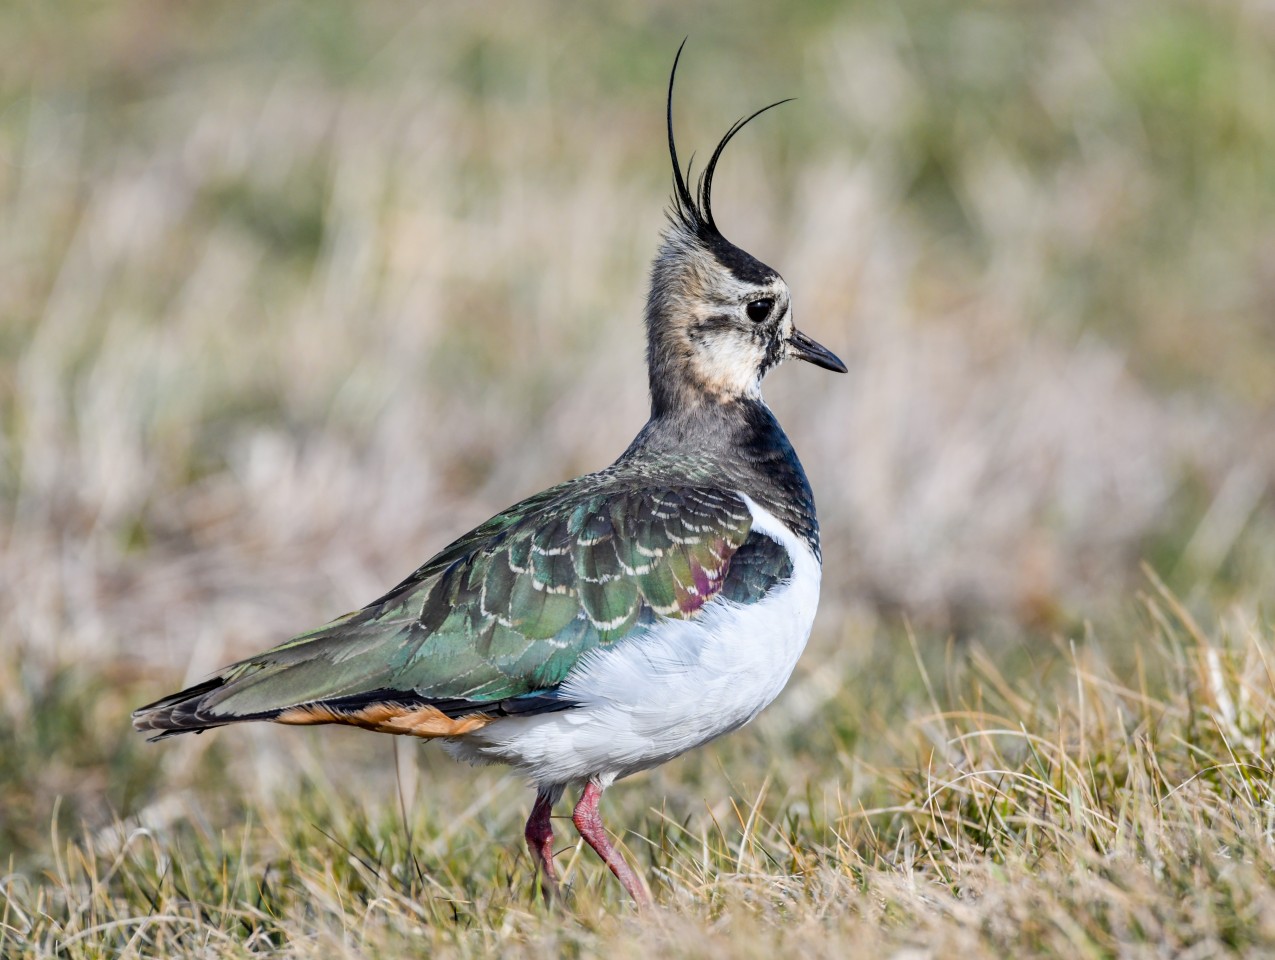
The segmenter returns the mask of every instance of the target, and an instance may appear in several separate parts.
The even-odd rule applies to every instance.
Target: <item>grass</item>
[[[1275,26],[1251,4],[1137,1],[1117,6],[854,4],[651,6],[643,17],[536,0],[495,19],[467,6],[321,3],[13,4],[0,8],[0,712],[0,956],[370,955],[973,956],[1262,956],[1274,949],[1270,737],[1275,515],[1270,489],[1275,223]],[[432,748],[354,731],[247,728],[148,746],[128,729],[130,709],[216,667],[363,603],[445,541],[529,492],[611,460],[644,419],[640,302],[668,188],[661,142],[663,85],[673,49],[690,32],[676,111],[685,154],[703,151],[734,117],[785,95],[800,99],[745,131],[722,162],[717,213],[728,236],[784,272],[802,324],[850,362],[848,378],[784,367],[766,385],[818,494],[827,568],[811,647],[784,696],[751,728],[608,792],[603,812],[653,886],[660,908],[637,918],[592,856],[560,839],[572,894],[552,912],[537,903],[520,835],[530,791],[498,769],[460,769]]]
[[[535,876],[517,840],[528,793],[502,775],[484,773],[436,791],[429,771],[340,783],[322,770],[318,740],[306,738],[293,762],[310,776],[234,806],[232,826],[214,827],[216,794],[179,790],[124,820],[69,838],[54,830],[42,876],[12,874],[6,879],[0,945],[11,956],[227,955],[363,956],[425,951],[437,956],[640,954],[761,956],[776,950],[834,956],[851,946],[886,954],[908,949],[993,957],[1011,953],[1053,956],[1262,954],[1274,946],[1275,852],[1270,738],[1275,735],[1270,634],[1248,622],[1206,633],[1159,584],[1143,601],[1144,624],[1133,651],[1135,686],[1106,658],[1100,637],[1040,655],[1035,683],[1007,678],[985,650],[974,650],[940,676],[916,666],[921,682],[863,731],[852,723],[808,736],[806,728],[766,724],[759,745],[728,745],[717,759],[689,757],[650,779],[612,790],[609,810],[662,906],[638,919],[593,857],[564,839],[560,856],[571,892],[563,905],[548,911],[531,896]],[[856,702],[876,679],[862,676],[837,701]]]

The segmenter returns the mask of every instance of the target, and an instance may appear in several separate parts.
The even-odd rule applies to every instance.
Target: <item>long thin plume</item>
[[[717,163],[725,147],[741,129],[758,116],[773,108],[792,101],[793,98],[787,98],[762,108],[750,115],[735,122],[723,137],[715,149],[700,179],[699,186],[699,204],[698,211],[705,226],[713,232],[718,232],[711,208],[711,194],[713,179]]]
[[[678,49],[670,75],[667,104],[667,129],[669,150],[674,179],[674,205],[671,214],[686,229],[703,239],[720,235],[712,213],[711,202],[712,185],[717,164],[727,144],[750,122],[763,113],[785,103],[790,102],[790,98],[773,103],[735,122],[719,142],[698,182],[698,197],[690,192],[687,183],[690,173],[689,166],[684,176],[677,154],[673,123],[673,97],[677,67],[688,38],[684,38]]]
[[[701,220],[695,200],[689,190],[681,169],[676,150],[673,123],[673,95],[677,66],[688,38],[684,38],[677,52],[670,76],[667,103],[667,126],[669,150],[674,175],[675,195],[675,213],[685,226],[693,231],[698,230]]]

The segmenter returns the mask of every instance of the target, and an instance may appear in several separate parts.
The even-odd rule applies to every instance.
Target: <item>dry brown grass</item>
[[[536,1],[495,17],[457,3],[424,9],[321,3],[5,7],[0,12],[0,860],[11,862],[0,902],[0,951],[42,955],[409,952],[767,954],[1053,954],[1258,953],[1270,948],[1269,631],[1258,605],[1275,584],[1271,316],[1275,295],[1275,22],[1244,3],[959,7],[917,0],[885,9],[653,6],[648,20]],[[127,709],[153,694],[364,602],[451,537],[526,493],[611,460],[645,417],[639,309],[667,189],[659,105],[671,50],[691,32],[678,110],[686,152],[708,145],[733,117],[775,97],[801,98],[743,135],[722,166],[720,217],[729,235],[786,274],[802,325],[852,363],[848,378],[783,368],[767,385],[818,492],[827,563],[821,621],[793,686],[756,729],[615,791],[612,812],[667,904],[650,922],[630,918],[589,858],[578,857],[573,904],[551,916],[532,906],[517,839],[527,797],[509,778],[407,753],[361,735],[246,730],[146,748],[127,730]],[[1139,605],[1145,559],[1172,588]],[[399,791],[413,794],[408,835]]]
[[[218,830],[226,797],[196,784],[199,774],[174,750],[167,768],[169,791],[125,820],[69,839],[54,834],[44,878],[18,874],[6,878],[0,946],[17,956],[248,955],[265,950],[308,958],[404,954],[450,956],[650,955],[689,956],[844,955],[847,950],[898,956],[1069,956],[1260,955],[1275,947],[1275,804],[1269,748],[1275,725],[1271,670],[1275,655],[1267,631],[1240,620],[1206,633],[1160,585],[1146,598],[1132,686],[1103,654],[1103,637],[1044,658],[1038,675],[1008,679],[984,649],[934,675],[918,660],[919,687],[898,686],[891,711],[816,732],[768,716],[753,744],[735,737],[717,763],[704,752],[611,792],[612,823],[627,825],[626,844],[651,879],[660,907],[642,918],[621,904],[618,887],[579,843],[559,854],[571,893],[563,907],[546,912],[529,896],[535,876],[516,840],[529,795],[508,777],[488,770],[465,778],[441,776],[433,761],[418,774],[414,744],[396,781],[388,748],[379,772],[337,744],[291,731],[213,746],[221,783],[236,787],[236,826]],[[860,676],[837,693],[836,707],[861,702],[876,679]],[[342,772],[326,769],[334,756],[346,757]]]

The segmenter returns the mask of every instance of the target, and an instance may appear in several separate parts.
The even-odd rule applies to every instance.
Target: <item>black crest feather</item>
[[[731,126],[716,146],[698,182],[697,196],[691,193],[687,184],[688,169],[684,176],[677,155],[673,124],[673,94],[678,62],[687,41],[684,39],[678,49],[670,75],[667,105],[667,126],[670,157],[674,176],[674,204],[671,213],[682,226],[706,243],[723,239],[713,217],[711,202],[713,180],[717,164],[727,144],[751,121],[768,110],[791,101],[789,98],[772,103],[737,121]]]

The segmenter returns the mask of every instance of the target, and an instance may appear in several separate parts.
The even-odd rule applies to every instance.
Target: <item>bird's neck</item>
[[[666,477],[673,475],[690,484],[711,484],[744,493],[781,519],[789,528],[806,539],[818,553],[818,529],[813,494],[796,453],[776,418],[760,398],[745,397],[723,402],[700,402],[660,407],[654,401],[651,418],[616,464],[640,473],[649,469]]]
[[[685,417],[697,413],[711,413],[729,408],[741,401],[761,402],[761,371],[750,357],[714,357],[696,349],[686,330],[666,330],[648,349],[648,365],[652,419]]]

